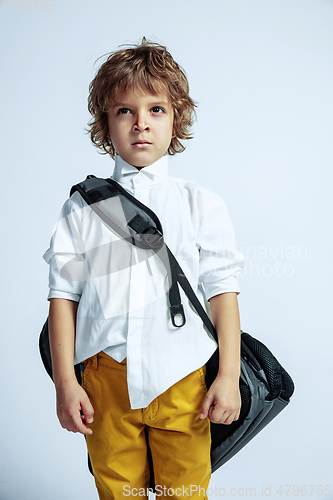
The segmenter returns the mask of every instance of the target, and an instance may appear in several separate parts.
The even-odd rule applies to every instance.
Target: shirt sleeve
[[[212,297],[219,294],[227,292],[233,292],[240,293],[237,277],[245,263],[244,256],[236,249],[234,229],[225,202],[217,195],[204,189],[200,194],[199,205],[199,220],[200,220],[197,243],[199,251],[199,284],[203,289],[205,298],[207,301]]]
[[[76,204],[74,200],[75,194],[65,202],[63,206],[57,223],[53,228],[49,247],[44,254],[43,258],[49,265],[49,293],[47,299],[54,298],[64,298],[79,302],[85,282],[88,276],[82,236],[82,207]]]

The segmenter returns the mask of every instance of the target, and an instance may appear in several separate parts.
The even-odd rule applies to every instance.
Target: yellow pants
[[[147,457],[146,431],[152,455],[157,498],[170,499],[180,499],[187,498],[204,500],[208,498],[206,494],[211,474],[210,449],[210,424],[208,419],[199,419],[200,409],[207,392],[205,381],[205,367],[195,371],[174,385],[157,398],[144,409],[131,410],[127,391],[126,360],[118,363],[102,352],[82,363],[85,367],[82,379],[82,386],[86,391],[95,410],[94,421],[90,426],[94,433],[87,436],[87,444],[99,497],[103,500],[130,498],[148,498],[149,476],[149,467]]]

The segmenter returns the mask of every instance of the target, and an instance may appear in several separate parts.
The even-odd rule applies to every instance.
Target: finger
[[[72,417],[72,427],[71,431],[75,433],[80,433],[84,435],[89,435],[93,433],[91,429],[87,427],[86,423],[82,420],[80,413],[77,417],[76,415]]]
[[[86,400],[81,402],[81,408],[83,419],[86,424],[89,424],[93,422],[94,409],[90,402],[88,396]]]
[[[229,425],[234,421],[233,414],[233,413],[230,415],[225,415],[223,419],[223,421],[219,422],[225,425]]]
[[[214,423],[221,423],[221,421],[225,419],[228,414],[226,414],[225,410],[222,409],[216,405],[214,406],[212,405],[209,412],[209,420]]]
[[[199,418],[203,419],[208,417],[210,409],[212,405],[214,397],[207,393],[206,397],[202,405],[200,412]]]
[[[72,414],[67,414],[65,417],[59,418],[62,427],[69,431],[70,432],[76,433],[80,433],[85,435],[90,434],[92,434],[92,430],[88,428],[84,422],[83,423],[81,416],[79,411],[76,412]]]
[[[230,413],[226,411],[223,415],[221,419],[217,422],[216,423],[227,425],[230,425],[233,421],[238,420],[234,417],[235,413],[235,412]]]

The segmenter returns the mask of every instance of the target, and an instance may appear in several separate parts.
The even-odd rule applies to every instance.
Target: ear
[[[174,127],[173,125],[172,134],[172,138],[176,137],[175,125]]]

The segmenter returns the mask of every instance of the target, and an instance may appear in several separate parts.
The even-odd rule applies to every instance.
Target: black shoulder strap
[[[122,238],[141,248],[154,250],[167,269],[170,287],[169,292],[169,299],[172,324],[177,327],[182,327],[186,321],[178,286],[179,284],[216,342],[218,341],[215,328],[192,288],[177,260],[164,241],[162,226],[156,214],[124,189],[120,184],[110,178],[104,179],[89,175],[86,180],[71,187],[70,196],[77,190],[87,203],[95,211],[98,216]],[[119,197],[127,223],[126,228],[103,212],[98,202],[115,196]]]

